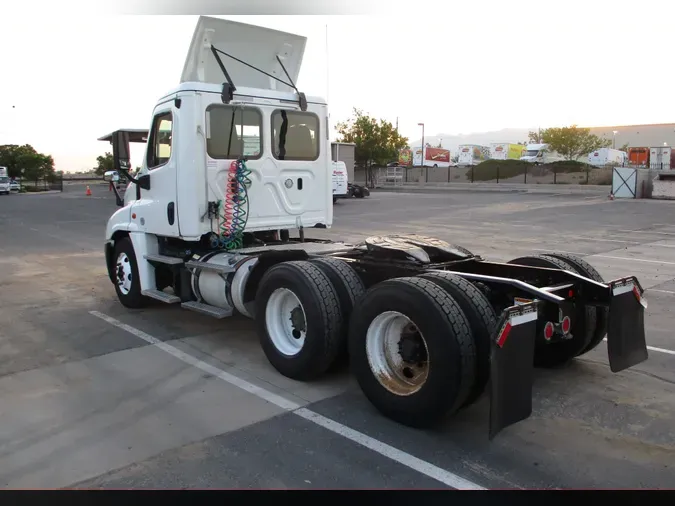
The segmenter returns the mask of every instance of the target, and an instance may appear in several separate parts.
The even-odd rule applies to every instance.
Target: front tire
[[[336,290],[328,277],[318,267],[307,261],[291,261],[278,264],[268,270],[261,280],[256,296],[256,321],[260,342],[267,359],[276,370],[286,377],[301,381],[311,380],[325,373],[334,362],[344,342],[341,332],[342,316]]]
[[[388,280],[371,287],[360,300],[352,315],[348,340],[351,368],[365,396],[384,415],[402,424],[413,427],[431,426],[448,414],[455,412],[467,399],[475,378],[475,350],[468,321],[457,302],[437,284],[426,279],[409,277]]]
[[[145,307],[149,300],[141,294],[140,278],[136,256],[134,248],[130,238],[126,237],[116,242],[115,246],[114,255],[115,260],[113,276],[115,289],[118,298],[125,307],[133,309],[139,309]]]

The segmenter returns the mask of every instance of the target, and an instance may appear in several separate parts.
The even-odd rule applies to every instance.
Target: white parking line
[[[558,250],[542,249],[532,248],[533,251],[549,252],[556,253],[565,253],[574,255],[582,257],[592,257],[614,259],[647,263],[653,263],[671,265],[675,265],[675,262],[662,261],[658,260],[652,260],[639,258],[621,257],[590,253],[569,252],[569,251]]]
[[[658,289],[654,289],[651,288],[646,290],[649,291],[663,293],[668,294],[675,295],[675,291],[663,290]]]
[[[138,329],[97,311],[90,311],[91,314],[120,329],[124,330],[182,361],[271,403],[285,410],[320,426],[357,444],[365,447],[400,464],[457,490],[485,490],[481,486],[389,445],[303,407],[293,402],[200,360]]]

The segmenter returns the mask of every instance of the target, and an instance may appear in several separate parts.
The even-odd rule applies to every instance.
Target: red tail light
[[[554,328],[553,323],[549,322],[547,322],[544,328],[544,336],[547,341],[550,340],[553,336],[554,332]]]
[[[561,325],[561,329],[564,334],[568,334],[571,328],[571,321],[569,317],[565,316],[562,321]]]

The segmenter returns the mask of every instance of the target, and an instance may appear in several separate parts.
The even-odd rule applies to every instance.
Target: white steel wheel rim
[[[387,311],[374,318],[367,329],[366,338],[366,353],[369,365],[373,374],[379,383],[390,392],[400,396],[406,396],[414,394],[422,388],[426,382],[429,368],[428,347],[422,335],[411,320],[401,313],[394,311]],[[399,346],[404,331],[412,331],[414,328],[428,358],[421,364],[412,364],[404,362]]]
[[[303,307],[299,299],[291,290],[284,288],[279,288],[272,293],[268,300],[265,311],[266,326],[271,342],[280,353],[286,356],[295,356],[302,350],[306,336],[307,318]]]
[[[133,278],[131,264],[129,257],[124,253],[119,253],[116,264],[116,280],[118,288],[122,294],[126,295],[130,293]]]

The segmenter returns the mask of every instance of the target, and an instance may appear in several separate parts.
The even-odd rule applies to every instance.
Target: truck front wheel
[[[335,287],[321,269],[307,261],[291,261],[278,264],[267,271],[261,280],[256,297],[256,320],[261,345],[268,360],[277,371],[289,378],[302,381],[313,379],[326,372],[335,360],[344,341],[341,331],[342,318],[338,296]]]
[[[147,303],[148,299],[141,294],[140,279],[136,257],[132,242],[127,236],[115,242],[114,256],[115,262],[113,266],[113,277],[115,289],[119,300],[126,308],[136,309],[144,307]]]

